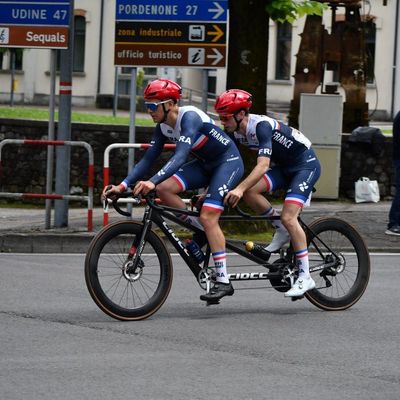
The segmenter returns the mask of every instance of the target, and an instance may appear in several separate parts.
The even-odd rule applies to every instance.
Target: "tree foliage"
[[[272,20],[279,22],[286,22],[293,23],[297,19],[302,17],[306,15],[318,15],[322,16],[324,10],[327,9],[327,5],[318,1],[307,1],[285,0],[275,0],[269,1],[267,0],[266,8],[269,15]]]
[[[321,15],[328,5],[318,1],[294,0],[229,0],[230,23],[229,28],[229,43],[227,77],[227,89],[240,88],[248,91],[253,94],[254,100],[252,112],[265,113],[266,108],[267,68],[268,61],[269,19],[279,22],[293,22],[302,16],[312,14]]]

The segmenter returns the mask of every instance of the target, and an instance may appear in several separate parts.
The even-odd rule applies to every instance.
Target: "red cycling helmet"
[[[238,112],[243,109],[248,110],[252,105],[252,95],[244,90],[238,89],[232,89],[228,90],[217,97],[216,102],[214,107],[217,113],[221,115],[234,114]]]
[[[161,101],[171,99],[178,101],[181,97],[182,88],[176,83],[170,80],[166,79],[158,79],[153,81],[148,84],[144,91],[144,100],[151,100],[155,99]]]

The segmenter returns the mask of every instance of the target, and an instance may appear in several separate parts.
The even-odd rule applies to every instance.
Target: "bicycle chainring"
[[[273,267],[270,268],[269,272],[274,273],[278,272],[280,275],[270,278],[269,280],[273,288],[279,292],[287,292],[291,288],[291,284],[289,276],[290,272],[294,270],[294,266],[288,263],[287,259],[281,258],[276,260],[272,263]]]
[[[201,288],[206,291],[207,289],[207,281],[209,281],[210,285],[210,289],[214,287],[216,280],[215,270],[210,268],[202,268],[198,275],[198,282]]]

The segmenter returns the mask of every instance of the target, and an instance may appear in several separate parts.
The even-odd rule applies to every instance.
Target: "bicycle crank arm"
[[[327,263],[323,263],[319,265],[315,266],[309,268],[310,273],[319,271],[323,270],[327,268],[333,267],[337,267],[337,262],[335,261],[336,262]]]

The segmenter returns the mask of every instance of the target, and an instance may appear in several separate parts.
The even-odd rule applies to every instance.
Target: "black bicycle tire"
[[[357,276],[353,285],[348,293],[338,298],[334,298],[324,295],[320,290],[316,289],[306,292],[305,297],[313,304],[319,308],[328,311],[338,311],[347,309],[354,305],[363,295],[367,287],[370,274],[370,259],[368,249],[363,239],[355,227],[345,221],[338,218],[328,217],[318,219],[310,224],[309,228],[317,235],[327,232],[337,232],[345,236],[353,246],[358,262],[358,267]],[[310,250],[310,234],[308,234],[307,241]],[[331,242],[326,244],[330,246]]]
[[[134,309],[130,309],[122,307],[112,301],[104,292],[99,281],[97,270],[99,257],[106,244],[119,235],[137,235],[141,233],[143,228],[143,224],[133,221],[120,221],[109,225],[102,229],[93,239],[88,249],[85,261],[85,277],[86,285],[91,296],[96,305],[106,314],[116,319],[124,321],[134,321],[146,319],[155,313],[164,303],[168,296],[172,285],[173,273],[172,261],[163,240],[153,231],[149,231],[146,237],[146,241],[154,250],[160,265],[160,278],[154,294],[148,302],[141,307]]]

